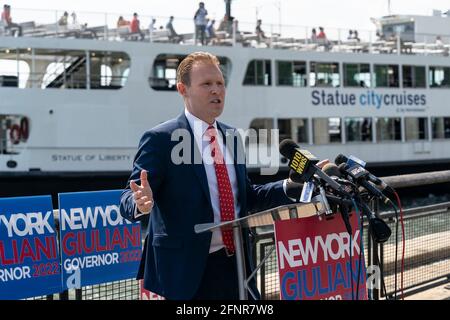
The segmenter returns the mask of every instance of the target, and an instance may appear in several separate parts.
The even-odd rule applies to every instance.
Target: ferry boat
[[[364,37],[347,39],[343,32],[325,39],[305,37],[311,32],[309,27],[298,37],[268,32],[262,37],[251,31],[239,31],[233,22],[227,31],[216,32],[216,37],[208,45],[200,46],[193,33],[182,34],[174,40],[168,30],[142,30],[143,34],[131,34],[127,28],[72,26],[61,26],[56,23],[44,24],[31,21],[22,23],[22,36],[13,28],[0,27],[0,173],[3,178],[2,194],[23,194],[24,182],[29,182],[27,192],[39,193],[44,190],[41,183],[46,181],[55,188],[65,190],[67,178],[80,183],[79,190],[102,188],[110,183],[116,187],[122,187],[130,172],[139,139],[144,132],[162,122],[175,117],[183,111],[183,103],[175,87],[176,67],[187,54],[200,50],[209,51],[220,58],[227,85],[225,109],[219,120],[240,129],[255,129],[260,135],[257,140],[246,139],[246,147],[251,154],[260,142],[273,146],[283,139],[290,138],[319,158],[333,160],[337,154],[355,155],[367,162],[369,167],[383,174],[405,172],[406,168],[417,170],[447,168],[450,162],[450,19],[445,14],[430,16],[393,15],[374,20],[376,27]],[[251,174],[257,175],[266,164],[259,160],[248,164]],[[286,161],[276,151],[276,161],[268,165],[280,165],[285,175]],[[279,137],[263,136],[263,129],[279,129]],[[10,71],[1,70],[7,64]]]

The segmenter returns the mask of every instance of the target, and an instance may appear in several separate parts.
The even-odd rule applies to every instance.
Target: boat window
[[[338,63],[316,62],[310,62],[310,83],[311,87],[340,87],[340,80],[339,65]]]
[[[248,64],[243,84],[246,85],[269,86],[271,86],[272,81],[271,68],[271,60],[252,60]]]
[[[162,91],[176,91],[176,85],[177,81],[176,77],[177,71],[178,66],[181,62],[187,55],[175,54],[159,54],[156,58],[153,64],[151,75],[149,78],[149,83],[151,88],[155,90]],[[225,85],[227,85],[229,76],[231,72],[231,63],[229,59],[224,57],[218,57],[220,64],[220,68],[224,77]]]
[[[450,87],[450,67],[430,66],[429,69],[429,79],[430,87],[433,88],[446,87]]]
[[[280,142],[285,139],[292,139],[292,132],[291,119],[278,119],[279,140],[279,142]]]
[[[370,64],[344,64],[344,87],[354,87],[371,88],[371,79]]]
[[[30,87],[45,89],[120,89],[125,85],[128,77],[124,72],[130,65],[130,59],[125,53],[121,52],[99,51],[93,51],[86,53],[86,51],[72,50],[34,49],[34,71],[30,75]]]
[[[346,118],[345,123],[346,141],[351,142],[372,142],[372,118]]]
[[[23,88],[35,88],[48,89],[52,88],[65,89],[118,89],[124,86],[126,83],[128,75],[126,72],[130,65],[130,60],[126,54],[122,52],[96,51],[89,52],[77,50],[43,49],[24,48],[14,49],[0,49],[0,86],[5,86]]]
[[[431,119],[432,125],[433,140],[434,139],[449,139],[450,137],[450,117],[435,117]]]
[[[304,118],[293,118],[292,121],[292,128],[294,129],[293,140],[299,143],[308,143],[309,141],[308,128],[308,119]]]
[[[308,143],[308,119],[302,118],[294,118],[282,119],[278,118],[279,140],[280,142],[285,139],[291,139],[299,143]]]
[[[375,81],[375,86],[378,87],[399,87],[399,69],[398,65],[375,65],[375,75],[374,73]]]
[[[306,87],[307,85],[306,62],[300,61],[277,61],[277,85],[280,86]]]
[[[286,119],[278,119],[279,139],[280,142],[285,139],[291,139],[298,143],[308,143],[308,119],[304,118],[290,118]]]
[[[38,87],[42,89],[64,88],[67,89],[84,89],[87,87],[86,66],[86,52],[77,50],[62,50],[40,49],[35,49],[35,72],[31,75],[32,87]]]
[[[402,67],[403,75],[403,87],[408,88],[425,88],[426,86],[426,77],[425,66],[409,66],[405,65]]]
[[[277,125],[279,132],[279,140],[280,142],[285,139],[291,139],[298,143],[308,143],[308,118],[278,118],[277,121]],[[252,120],[250,124],[249,128],[254,130],[253,133],[253,139],[251,143],[265,143],[268,138],[270,143],[271,130],[275,127],[273,127],[274,119],[272,118],[257,118]],[[257,135],[255,138],[255,134]]]
[[[119,89],[125,85],[128,77],[128,73],[124,72],[130,67],[130,63],[127,57],[124,53],[116,52],[94,51],[90,53],[90,89]]]
[[[426,117],[408,117],[410,118],[405,118],[405,129],[406,139],[407,141],[416,140],[427,140],[428,138],[428,122]]]
[[[338,143],[342,143],[341,124],[341,118],[314,118],[313,121],[313,126],[314,144],[321,144]]]
[[[249,127],[250,131],[246,138],[246,145],[251,144],[257,144],[261,143],[271,145],[271,131],[274,127],[273,126],[274,122],[273,118],[256,118],[251,121]]]
[[[31,50],[30,48],[22,49],[0,48],[0,87],[7,87],[26,88],[30,73],[30,64],[31,58],[30,54]]]
[[[382,28],[382,33],[385,37],[386,39],[390,39],[395,38],[397,34],[400,34],[402,41],[414,41],[414,34],[415,26],[414,21],[409,21],[407,22],[399,23],[387,24],[383,25]]]
[[[375,121],[376,125],[377,141],[401,141],[401,118],[376,118]]]

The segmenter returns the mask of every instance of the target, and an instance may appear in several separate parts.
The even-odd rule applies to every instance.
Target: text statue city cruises
[[[377,32],[359,32],[358,39],[347,37],[349,31],[326,29],[327,39],[314,39],[310,37],[312,28],[300,28],[263,25],[264,37],[255,35],[253,25],[230,24],[205,46],[200,46],[193,33],[193,22],[174,19],[174,24],[181,37],[172,39],[167,30],[142,30],[142,34],[131,34],[128,27],[110,28],[116,16],[103,15],[104,26],[44,24],[35,20],[20,23],[22,36],[17,28],[0,27],[0,171],[2,175],[13,175],[71,173],[113,173],[127,175],[131,168],[139,139],[145,131],[181,113],[183,109],[182,99],[175,90],[175,75],[178,64],[189,53],[200,50],[208,51],[220,57],[227,84],[227,97],[221,121],[244,130],[252,128],[261,134],[257,142],[276,145],[269,133],[264,136],[262,129],[279,129],[279,139],[291,138],[319,158],[333,159],[339,153],[355,155],[374,166],[404,166],[410,164],[430,164],[450,161],[450,17],[436,13],[432,16],[388,16],[376,20]],[[250,170],[266,165],[260,158],[249,164]],[[248,139],[248,152],[256,147],[255,140]],[[276,159],[282,160],[275,149]],[[279,165],[277,161],[268,165]]]

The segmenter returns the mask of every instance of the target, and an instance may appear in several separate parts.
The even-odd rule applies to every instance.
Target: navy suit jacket
[[[184,113],[175,119],[166,122],[146,132],[141,139],[131,175],[126,188],[122,193],[120,207],[121,216],[134,222],[135,202],[129,186],[131,179],[139,183],[141,169],[148,171],[148,180],[153,192],[155,204],[150,216],[148,233],[146,237],[140,266],[137,278],[144,279],[144,288],[169,299],[183,300],[193,298],[201,282],[210,248],[211,232],[196,234],[193,229],[196,224],[209,223],[214,221],[206,173],[202,163],[176,164],[171,161],[172,148],[180,142],[171,140],[172,133],[178,129],[186,129],[190,137],[191,155],[183,154],[193,160],[195,151],[199,160],[201,157],[188,121]],[[240,139],[234,138],[234,149],[235,167],[238,184],[238,199],[241,210],[238,216],[242,217],[250,213],[290,203],[283,190],[282,181],[260,185],[253,185],[248,178],[245,163],[236,163],[237,148],[241,148],[240,152],[244,152]],[[247,275],[253,269],[251,258],[252,245],[248,230],[244,230],[243,235],[246,254]],[[224,137],[227,131],[235,129],[218,122],[218,126]],[[255,282],[252,287],[256,289]]]

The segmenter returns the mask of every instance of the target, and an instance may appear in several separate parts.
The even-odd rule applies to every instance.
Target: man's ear
[[[179,82],[176,84],[178,92],[184,97],[186,94],[186,85],[180,82]]]

